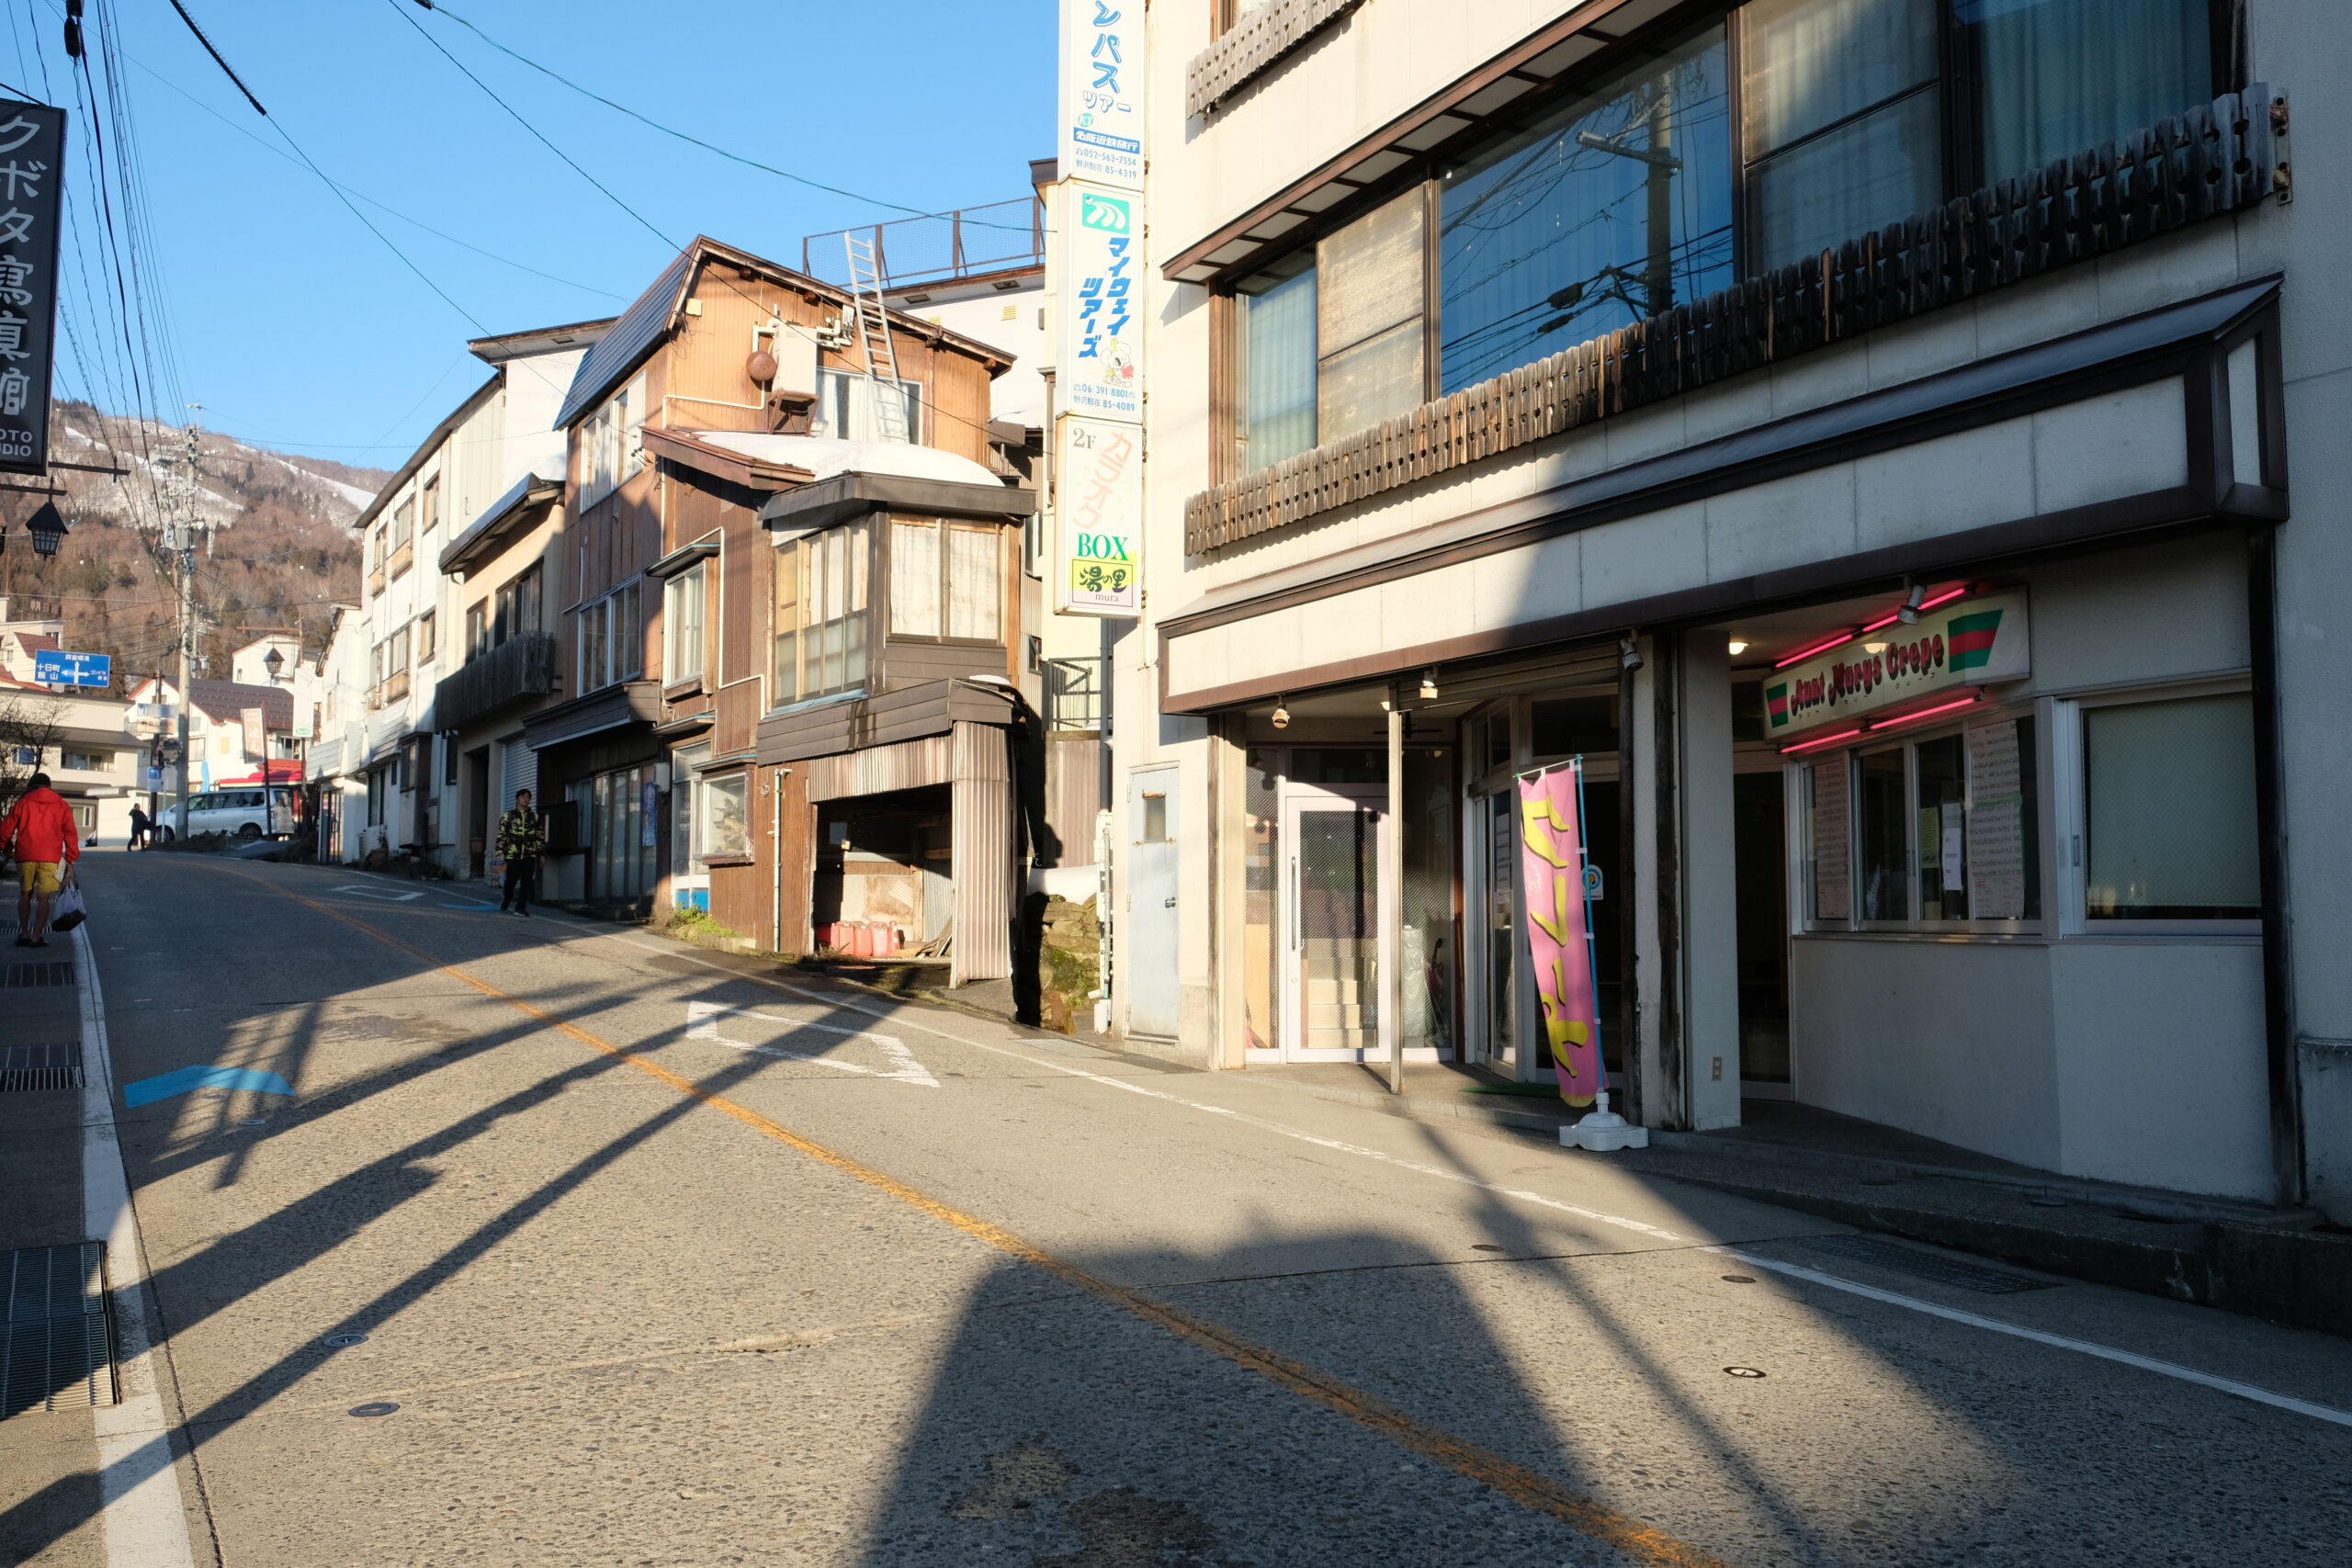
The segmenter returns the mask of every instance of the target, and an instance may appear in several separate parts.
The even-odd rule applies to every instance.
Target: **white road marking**
[[[423,891],[392,892],[360,885],[350,885],[335,887],[333,891],[382,901],[403,902],[421,898],[424,896]]]
[[[86,925],[74,931],[80,962],[76,964],[85,1082],[82,1103],[84,1235],[106,1240],[110,1305],[116,1317],[119,1404],[94,1411],[107,1562],[114,1568],[194,1568],[187,1521],[144,1314],[143,1287],[147,1275],[142,1240],[131,1204],[114,1114],[113,1080],[102,999]]]
[[[1704,1248],[1746,1265],[1884,1303],[1903,1307],[1941,1319],[2125,1365],[2209,1388],[2333,1424],[2352,1427],[2352,1414],[2186,1367],[2093,1342],[2053,1334],[1913,1298],[1795,1265],[1723,1247]]]
[[[811,1063],[846,1072],[939,1089],[938,1080],[924,1067],[902,1040],[891,1035],[797,1020],[691,999],[685,1003],[688,1021],[686,1036],[756,1054]],[[717,1021],[730,1015],[786,1024],[796,1031],[817,1031],[871,1042],[897,1066],[890,1071],[881,1071],[824,1055],[795,1051],[774,1045],[761,1045],[719,1034]]]

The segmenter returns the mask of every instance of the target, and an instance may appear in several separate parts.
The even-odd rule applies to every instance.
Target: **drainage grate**
[[[62,962],[13,963],[0,968],[0,987],[62,987],[74,984],[73,964]]]
[[[2053,1288],[2055,1282],[1958,1262],[1878,1237],[1860,1235],[1838,1235],[1804,1238],[1800,1245],[1886,1269],[1985,1294],[2007,1294]]]
[[[0,1047],[0,1093],[56,1089],[76,1089],[85,1087],[80,1045],[66,1043]]]
[[[0,1418],[39,1408],[52,1411],[115,1404],[117,1398],[105,1293],[102,1243],[84,1243],[15,1250],[0,1265],[6,1287],[6,1322],[0,1328]]]

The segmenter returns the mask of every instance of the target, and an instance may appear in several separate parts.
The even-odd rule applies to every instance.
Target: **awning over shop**
[[[631,723],[653,724],[662,716],[661,689],[651,682],[637,681],[617,684],[534,716],[525,727],[525,743],[536,751]]]

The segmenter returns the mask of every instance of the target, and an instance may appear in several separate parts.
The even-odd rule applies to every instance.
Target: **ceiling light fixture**
[[[1276,729],[1286,728],[1290,722],[1290,715],[1285,705],[1285,698],[1279,696],[1272,716],[1272,723]]]
[[[1726,649],[1729,655],[1736,657],[1744,654],[1751,645],[1747,639],[1735,637],[1727,640]]]
[[[1913,583],[1906,583],[1907,590],[1905,601],[1895,613],[1896,619],[1905,626],[1916,624],[1918,618],[1926,591],[1923,586]]]
[[[1420,679],[1419,693],[1420,699],[1427,701],[1435,701],[1439,695],[1436,669],[1432,667],[1424,671]]]

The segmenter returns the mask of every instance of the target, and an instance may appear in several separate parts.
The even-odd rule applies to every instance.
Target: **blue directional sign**
[[[106,687],[110,683],[110,656],[78,652],[42,650],[35,653],[34,682],[44,684]]]

